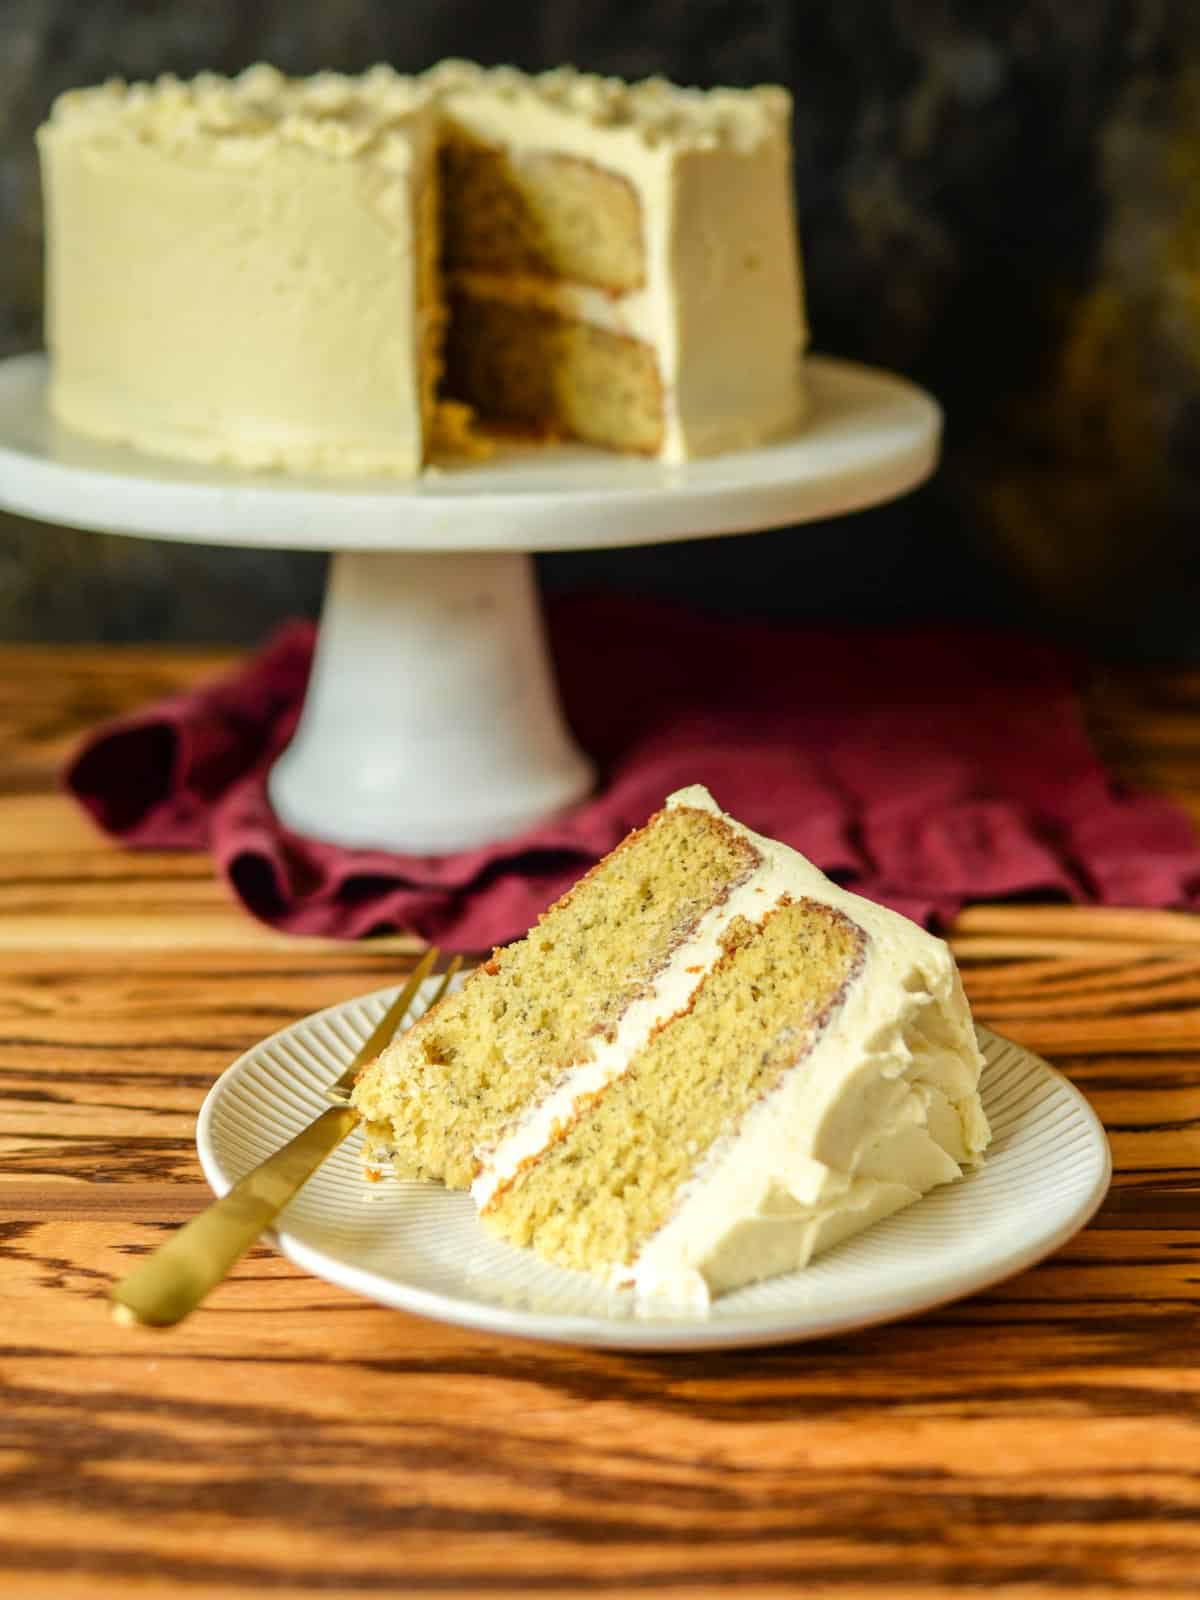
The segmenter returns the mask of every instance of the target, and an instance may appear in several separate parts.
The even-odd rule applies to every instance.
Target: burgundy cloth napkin
[[[838,880],[927,924],[942,925],[967,901],[1024,895],[1157,907],[1200,904],[1200,845],[1186,817],[1164,799],[1121,792],[1102,769],[1087,740],[1067,660],[1043,644],[1010,635],[951,629],[822,631],[718,620],[640,598],[591,596],[551,600],[548,624],[568,720],[602,773],[597,793],[568,813],[511,840],[441,858],[347,849],[293,834],[276,822],[266,796],[265,775],[294,728],[311,660],[315,629],[305,622],[286,625],[240,671],[93,732],[68,766],[65,783],[102,828],[134,848],[208,849],[236,896],[256,917],[292,933],[347,938],[406,929],[450,949],[480,950],[522,934],[541,910],[676,788],[700,781],[740,820],[801,850]]]

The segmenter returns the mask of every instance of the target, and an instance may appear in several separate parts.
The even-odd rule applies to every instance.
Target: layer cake
[[[353,1100],[366,1122],[368,1165],[471,1190],[486,1227],[564,1266],[601,1274],[649,1303],[693,1311],[742,1284],[792,1269],[980,1162],[990,1136],[978,1091],[981,1057],[953,958],[945,944],[899,915],[837,887],[794,850],[754,833],[721,812],[705,789],[683,789],[558,902],[522,940],[502,950],[364,1071]]]
[[[441,444],[463,443],[465,406],[487,427],[577,439],[672,461],[739,447],[790,430],[802,415],[800,360],[805,331],[791,186],[790,101],[783,89],[689,91],[654,78],[635,85],[564,69],[538,75],[449,61],[413,78],[380,67],[358,77],[325,74],[294,81],[263,65],[235,77],[109,85],[62,95],[39,134],[47,229],[47,342],[52,358],[51,409],[76,430],[161,454],[297,471],[417,473]]]

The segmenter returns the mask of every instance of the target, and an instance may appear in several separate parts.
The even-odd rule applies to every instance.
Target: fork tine
[[[431,947],[421,959],[401,991],[388,1008],[341,1075],[326,1091],[326,1098],[337,1104],[346,1104],[360,1069],[372,1062],[391,1041],[408,1011],[421,985],[428,976],[440,953],[437,947]]]
[[[450,983],[461,967],[463,957],[455,954],[443,975],[438,987],[429,1003],[427,1009],[432,1009],[444,996]]]

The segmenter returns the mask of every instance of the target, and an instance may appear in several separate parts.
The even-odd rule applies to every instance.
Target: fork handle
[[[198,1305],[269,1226],[318,1167],[349,1134],[360,1118],[350,1106],[339,1106],[327,1111],[240,1180],[229,1192],[184,1225],[131,1273],[115,1284],[111,1292],[118,1320],[164,1326],[177,1323]]]

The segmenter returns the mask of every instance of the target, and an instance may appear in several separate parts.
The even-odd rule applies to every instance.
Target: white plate
[[[478,1224],[470,1196],[416,1183],[363,1181],[359,1133],[338,1150],[281,1216],[275,1240],[284,1255],[313,1274],[389,1306],[490,1332],[593,1346],[650,1350],[725,1348],[813,1338],[911,1315],[1006,1279],[1058,1249],[1094,1214],[1107,1190],[1112,1169],[1107,1140],[1094,1112],[1069,1081],[1028,1051],[980,1028],[986,1063],[982,1091],[994,1138],[985,1166],[822,1256],[804,1271],[774,1278],[719,1298],[705,1320],[634,1318],[591,1277],[553,1267],[492,1237]],[[326,1107],[322,1089],[336,1078],[396,992],[390,988],[317,1012],[255,1046],[223,1073],[205,1100],[198,1122],[197,1145],[206,1177],[219,1195]],[[419,1016],[433,983],[413,1007]]]

